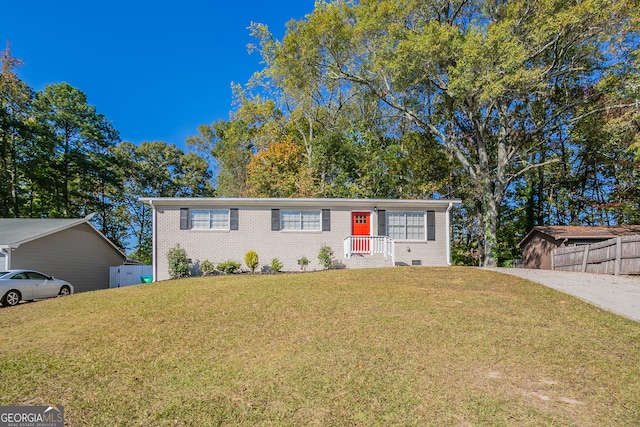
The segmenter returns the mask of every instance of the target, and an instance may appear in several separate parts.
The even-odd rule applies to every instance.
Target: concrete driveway
[[[640,277],[632,276],[617,276],[585,273],[513,268],[490,268],[490,270],[520,277],[542,284],[579,298],[594,305],[640,322]]]

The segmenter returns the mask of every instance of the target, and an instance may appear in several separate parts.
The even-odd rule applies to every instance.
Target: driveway
[[[640,277],[632,276],[619,276],[573,272],[567,272],[531,269],[507,268],[490,268],[490,270],[521,277],[547,286],[577,297],[599,307],[640,322]]]

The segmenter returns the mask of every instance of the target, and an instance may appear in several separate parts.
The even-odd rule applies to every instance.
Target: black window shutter
[[[378,210],[377,214],[378,218],[378,236],[386,236],[387,234],[387,230],[386,219],[387,219],[385,210]]]
[[[238,215],[238,208],[231,208],[230,211],[230,230],[238,230],[239,228]]]
[[[331,223],[330,216],[330,209],[322,209],[322,231],[330,231],[330,221]]]
[[[187,208],[180,208],[180,229],[183,230],[188,230],[189,228],[189,209]]]
[[[271,230],[274,231],[279,231],[280,229],[280,210],[278,209],[272,209],[271,212]]]
[[[427,211],[427,240],[434,241],[436,240],[435,227],[435,211]]]

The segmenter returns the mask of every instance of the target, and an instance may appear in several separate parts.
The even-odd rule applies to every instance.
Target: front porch
[[[348,266],[357,267],[353,264],[364,264],[357,266],[362,267],[395,266],[396,262],[395,257],[395,241],[385,236],[353,236],[347,236],[344,240],[344,254],[345,262]]]

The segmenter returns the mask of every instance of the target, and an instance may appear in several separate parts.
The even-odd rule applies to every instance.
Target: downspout
[[[154,205],[153,207],[153,200],[149,200],[149,204],[152,209],[152,272],[153,282],[157,282],[157,264],[158,266],[157,258],[156,235],[156,210]]]
[[[452,266],[451,259],[451,241],[450,216],[450,212],[453,206],[453,202],[449,202],[448,208],[447,208],[445,217],[446,223],[446,230],[447,234],[446,245],[446,262],[448,266]]]

